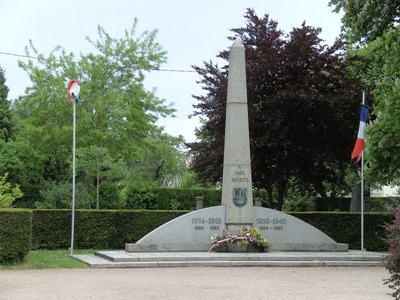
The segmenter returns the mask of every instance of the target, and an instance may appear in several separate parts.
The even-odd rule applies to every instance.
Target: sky
[[[247,8],[252,8],[259,17],[268,14],[270,18],[278,22],[278,28],[288,33],[295,27],[299,27],[305,21],[307,25],[322,28],[321,37],[330,46],[339,35],[341,24],[341,15],[332,12],[333,8],[328,6],[329,0],[191,0],[115,0],[111,1],[99,0],[0,0],[0,66],[5,70],[6,84],[10,89],[8,99],[12,100],[24,94],[25,88],[31,84],[26,72],[18,67],[18,61],[27,59],[3,53],[25,54],[25,49],[31,39],[38,52],[48,55],[56,46],[60,46],[68,52],[87,54],[94,50],[86,40],[86,36],[97,39],[97,25],[102,26],[108,34],[115,38],[124,37],[124,31],[131,29],[135,17],[139,22],[136,32],[138,36],[146,30],[158,30],[157,41],[168,53],[168,61],[160,68],[173,71],[155,71],[148,73],[145,82],[145,89],[157,88],[156,95],[170,104],[177,110],[174,118],[161,119],[158,124],[164,127],[166,132],[174,136],[183,135],[187,142],[195,141],[195,128],[200,127],[199,118],[188,118],[194,111],[193,105],[197,101],[191,96],[205,94],[197,82],[200,78],[192,69],[192,65],[203,66],[203,62],[211,60],[221,66],[226,63],[216,57],[220,51],[228,49],[232,42],[226,38],[232,35],[230,29],[245,26],[244,14]]]

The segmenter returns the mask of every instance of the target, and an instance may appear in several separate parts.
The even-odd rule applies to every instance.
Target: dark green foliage
[[[129,187],[125,194],[126,199],[125,202],[125,208],[130,209],[158,209],[157,200],[156,196],[153,192],[151,188],[135,187]]]
[[[105,182],[100,185],[100,208],[103,209],[116,209],[121,208],[121,200],[119,188],[116,184],[109,182]]]
[[[11,117],[10,102],[7,100],[8,94],[9,89],[8,88],[5,84],[6,79],[4,70],[0,67],[0,140],[3,140],[7,142],[11,137],[12,133],[12,122]]]
[[[40,193],[41,197],[41,201],[36,201],[34,204],[35,208],[42,209],[62,209],[71,208],[72,202],[72,182],[62,182],[48,181],[43,183],[43,189]],[[76,184],[75,197],[75,207],[83,209],[84,208],[88,208],[91,203],[94,203],[94,198],[86,191],[81,183]]]
[[[14,263],[23,261],[31,248],[32,228],[32,211],[28,210],[19,210],[11,209],[9,210],[5,209],[0,211],[0,264]]]
[[[314,212],[307,213],[290,213],[294,216],[319,229],[337,242],[348,244],[350,249],[361,249],[361,217],[360,213],[356,213],[340,212],[336,213]],[[385,240],[387,235],[384,225],[387,224],[393,220],[393,214],[389,213],[364,213],[364,248],[369,251],[385,251],[387,248],[387,244]]]
[[[32,235],[33,233],[32,245],[33,249],[64,249],[68,248],[70,244],[71,226],[71,210],[33,210]]]
[[[157,197],[157,202],[160,209],[172,209],[171,204],[175,200],[179,205],[179,209],[187,210],[191,210],[195,208],[196,204],[196,197],[202,197],[205,199],[203,201],[204,207],[218,206],[221,205],[221,190],[201,189],[176,189],[160,188],[153,190]]]
[[[75,215],[74,248],[85,249],[123,249],[126,243],[131,243],[135,242],[154,229],[167,222],[181,215],[187,213],[187,211],[146,211],[142,210],[134,211],[94,210],[76,210]],[[70,247],[71,241],[71,210],[33,210],[33,235],[32,244],[34,249],[66,249]]]
[[[152,209],[171,210],[175,210],[177,205],[179,210],[193,210],[196,205],[196,197],[203,197],[204,199],[203,207],[221,206],[221,190],[213,189],[184,189],[162,188],[151,188],[149,189],[132,189],[127,196],[126,203],[126,208],[133,209]],[[258,197],[262,198],[262,200],[266,200],[266,190],[253,190],[253,198]]]

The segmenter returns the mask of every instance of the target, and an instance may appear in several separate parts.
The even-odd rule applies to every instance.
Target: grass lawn
[[[69,250],[37,250],[35,251],[30,251],[23,262],[21,263],[10,265],[0,265],[0,270],[37,269],[64,268],[85,268],[88,266],[86,264],[76,259],[69,256]],[[94,253],[94,250],[74,250],[74,254],[90,254]]]

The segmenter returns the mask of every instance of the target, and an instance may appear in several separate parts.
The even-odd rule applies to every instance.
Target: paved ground
[[[223,299],[236,300],[249,299],[253,300],[262,299],[275,300],[293,299],[322,300],[336,299],[367,300],[394,299],[388,294],[392,291],[381,281],[390,275],[384,267],[281,267],[187,267],[185,268],[168,268],[86,269],[19,270],[0,270],[0,300],[37,299],[53,300],[96,299],[105,299],[110,300],[125,299]]]

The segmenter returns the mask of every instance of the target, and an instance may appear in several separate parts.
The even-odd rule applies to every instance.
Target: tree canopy
[[[354,50],[349,52],[348,55],[362,57],[355,69],[358,77],[369,87],[370,93],[367,99],[368,103],[373,109],[370,122],[366,132],[366,177],[370,184],[386,185],[398,183],[400,177],[399,136],[400,127],[398,122],[400,115],[400,89],[399,85],[400,63],[398,52],[400,45],[400,30],[398,24],[400,13],[400,1],[396,0],[373,1],[369,0],[357,1],[332,0],[330,4],[335,6],[337,12],[343,9],[344,13],[343,20],[343,29],[349,42],[355,45]]]
[[[99,40],[86,39],[94,46],[97,53],[81,54],[80,60],[76,61],[72,53],[68,54],[58,46],[47,58],[37,51],[32,43],[26,52],[32,57],[31,50],[38,57],[37,61],[30,60],[28,63],[20,62],[20,66],[27,72],[33,84],[28,90],[28,94],[20,100],[16,109],[24,114],[22,121],[24,128],[19,137],[27,140],[45,153],[63,158],[69,154],[72,109],[66,98],[66,85],[70,79],[78,79],[81,84],[81,96],[77,108],[77,145],[81,147],[98,146],[105,147],[113,155],[133,160],[141,157],[147,146],[145,137],[161,132],[155,123],[159,116],[171,115],[175,110],[166,105],[164,100],[157,98],[154,92],[144,89],[144,72],[159,68],[166,58],[166,53],[155,40],[157,31],[147,32],[135,39],[136,21],[131,30],[125,32],[124,38],[119,39],[110,37],[102,27],[98,27]]]
[[[350,156],[357,130],[361,88],[360,82],[352,78],[346,70],[350,63],[344,59],[344,44],[337,40],[332,47],[325,45],[319,36],[321,29],[308,26],[304,23],[287,34],[277,28],[278,24],[265,15],[260,19],[251,8],[245,14],[246,26],[230,30],[235,34],[229,40],[240,39],[246,50],[246,67],[253,184],[257,188],[266,188],[269,196],[270,206],[281,210],[284,197],[289,187],[314,192],[320,196],[327,197],[328,193],[345,187],[344,174],[350,163]],[[198,132],[199,142],[189,144],[195,156],[192,165],[202,181],[216,182],[221,180],[222,173],[227,81],[229,66],[220,67],[210,61],[204,63],[203,67],[193,66],[202,77],[200,83],[207,94],[202,96],[195,96],[199,103],[195,105],[195,115],[205,116],[205,122]],[[222,51],[218,56],[228,61],[229,51]]]
[[[5,72],[0,66],[0,140],[7,141],[11,138],[12,132],[12,124],[11,115],[10,104],[7,98],[8,96],[9,89],[5,83],[6,81]]]
[[[99,198],[102,194],[102,189],[121,190],[134,183],[130,181],[137,172],[149,173],[152,180],[149,184],[162,185],[162,179],[156,178],[154,167],[142,167],[150,156],[154,159],[154,164],[160,163],[164,168],[158,170],[158,177],[162,177],[167,171],[177,165],[180,173],[186,169],[183,156],[173,154],[179,153],[183,141],[183,137],[173,137],[165,133],[163,128],[157,125],[157,120],[162,117],[172,117],[175,109],[163,99],[157,97],[155,88],[147,89],[144,84],[146,73],[160,68],[167,58],[167,53],[156,40],[158,30],[146,31],[140,35],[136,34],[137,20],[135,19],[132,28],[125,31],[122,38],[111,37],[102,27],[98,25],[98,39],[86,38],[87,42],[94,48],[92,53],[76,55],[68,52],[58,45],[48,56],[36,49],[32,41],[26,49],[28,60],[19,61],[19,66],[26,71],[32,83],[26,90],[26,94],[13,101],[12,109],[16,122],[16,134],[13,143],[0,142],[0,174],[7,172],[12,183],[20,183],[26,200],[33,202],[41,189],[47,203],[39,203],[41,207],[50,207],[56,203],[54,196],[62,191],[64,198],[68,199],[67,191],[71,177],[72,145],[72,104],[67,98],[67,85],[70,80],[77,79],[82,87],[79,101],[76,105],[76,142],[78,173],[78,182],[86,194],[96,192],[96,196],[90,195],[81,203],[87,207],[87,202],[96,197],[96,207],[102,207]],[[0,83],[0,111],[7,91],[2,88],[3,79]],[[33,198],[30,189],[36,187]],[[62,206],[66,206],[68,202],[63,201]]]
[[[373,107],[372,118],[367,128],[366,141],[366,177],[369,183],[373,185],[388,185],[398,183],[400,178],[400,147],[398,142],[400,139],[400,126],[398,121],[400,117],[400,85],[398,80],[400,73],[400,60],[397,50],[400,44],[400,28],[396,27],[390,31],[385,33],[380,37],[361,48],[356,50],[354,54],[363,58],[363,62],[358,65],[358,76],[368,84],[370,88],[370,96],[367,100],[369,105]]]
[[[360,43],[365,44],[376,39],[378,37],[383,35],[388,29],[393,28],[399,23],[400,17],[400,0],[395,0],[331,0],[329,4],[335,7],[335,11],[338,12],[343,9],[344,15],[342,19],[343,30],[349,40],[350,40],[354,43]]]

